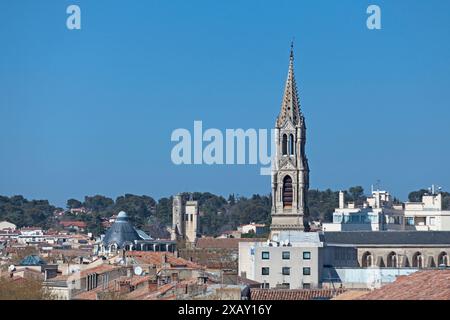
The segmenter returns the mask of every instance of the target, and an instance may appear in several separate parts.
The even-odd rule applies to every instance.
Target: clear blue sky
[[[147,194],[157,198],[183,191],[206,191],[226,195],[233,193],[244,195],[270,192],[270,178],[259,174],[259,166],[174,166],[170,159],[172,129],[193,127],[193,120],[202,120],[206,128],[272,128],[279,110],[288,63],[289,45],[293,36],[296,40],[296,75],[303,109],[308,125],[307,151],[311,169],[311,188],[346,188],[361,184],[368,190],[379,178],[382,186],[404,200],[409,191],[435,184],[450,190],[450,1],[375,0],[309,1],[173,1],[55,0],[35,1],[0,1],[0,195],[22,194],[29,198],[43,198],[62,206],[69,197],[81,199],[86,195],[102,194],[113,197],[126,193]],[[382,10],[382,31],[369,31],[366,27],[366,9],[369,4],[379,4]],[[82,31],[69,31],[66,27],[66,7],[71,4],[80,5],[82,12]]]

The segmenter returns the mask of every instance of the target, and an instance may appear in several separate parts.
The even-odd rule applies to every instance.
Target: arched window
[[[362,267],[365,268],[372,267],[373,265],[373,257],[371,253],[369,252],[365,252],[362,257]]]
[[[412,266],[414,268],[423,268],[423,257],[421,253],[420,252],[416,252],[413,257],[413,261]]]
[[[293,194],[292,179],[288,174],[283,180],[283,207],[288,208],[292,207],[293,198]]]
[[[397,256],[395,252],[390,252],[387,258],[387,267],[393,268],[397,268],[398,266],[397,260]]]
[[[446,252],[441,252],[438,257],[438,266],[449,266],[449,260],[448,256]]]
[[[295,153],[295,147],[294,138],[292,134],[290,134],[289,137],[289,153],[290,155],[294,155]]]
[[[284,134],[282,140],[282,153],[283,155],[287,155],[288,150],[287,149],[287,136],[288,135]]]

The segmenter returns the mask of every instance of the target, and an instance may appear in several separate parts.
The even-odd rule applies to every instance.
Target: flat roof
[[[338,232],[323,232],[321,235],[322,240],[328,245],[396,245],[450,245],[450,231],[342,231]]]

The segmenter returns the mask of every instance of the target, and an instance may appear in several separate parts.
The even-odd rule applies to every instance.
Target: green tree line
[[[171,227],[172,219],[172,197],[164,197],[157,200],[149,196],[141,195],[126,194],[113,199],[102,195],[86,196],[83,200],[69,199],[66,204],[67,209],[72,209],[84,207],[89,213],[75,215],[67,212],[61,219],[68,220],[77,220],[86,222],[88,231],[98,235],[105,232],[102,224],[104,220],[121,211],[125,211],[134,225],[155,237],[160,238],[168,236],[167,227]],[[271,196],[255,194],[250,197],[245,197],[232,194],[226,198],[207,192],[182,193],[185,199],[192,198],[199,202],[200,217],[199,224],[200,233],[205,235],[216,236],[227,230],[235,230],[237,226],[253,222],[271,224]],[[15,224],[19,227],[30,226],[37,226],[45,228],[58,228],[59,220],[54,217],[55,210],[62,210],[52,205],[46,200],[27,200],[22,196],[18,195],[10,197],[0,196],[0,221],[6,220]],[[322,190],[309,190],[308,199],[310,219],[326,222],[331,221],[333,211],[338,205],[339,192],[328,189]],[[360,204],[365,200],[364,189],[359,186],[349,188],[346,193],[345,199]],[[408,201],[418,202],[428,191],[424,189],[409,193]],[[442,192],[444,210],[450,210],[450,193]]]

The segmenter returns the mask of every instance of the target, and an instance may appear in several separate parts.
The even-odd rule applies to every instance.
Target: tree
[[[125,211],[128,215],[132,223],[141,228],[147,224],[150,217],[156,205],[156,201],[152,198],[148,196],[139,196],[130,194],[126,194],[123,196],[121,196],[116,199],[113,209],[115,213],[116,212]]]
[[[0,300],[48,300],[53,299],[52,295],[48,291],[43,288],[41,281],[23,278],[17,278],[13,279],[8,277],[0,277]]]
[[[445,210],[450,210],[450,193],[444,192],[442,194],[443,199],[442,200],[442,209]]]
[[[230,194],[228,200],[229,205],[231,206],[235,205],[236,202],[234,194]]]
[[[83,205],[86,208],[94,212],[99,212],[106,211],[111,208],[114,204],[114,201],[110,198],[100,195],[97,195],[93,196],[86,196]]]
[[[421,190],[411,192],[408,196],[408,200],[411,202],[422,202],[422,197],[429,192],[429,191],[425,189],[421,189]]]
[[[78,201],[80,200],[73,199],[69,199],[68,201],[67,199],[67,207],[68,209],[72,209],[81,208],[82,206],[82,202]]]
[[[9,197],[0,197],[0,220],[5,220],[15,224],[20,228],[24,226],[32,226],[30,225],[47,228],[54,224],[53,213],[57,209],[46,200],[33,200],[29,201],[20,195]]]
[[[156,211],[155,215],[159,222],[165,225],[171,225],[172,219],[172,203],[173,199],[171,198],[160,198],[156,206]]]
[[[87,231],[92,233],[94,237],[95,236],[98,236],[104,233],[104,231],[105,231],[103,226],[102,221],[100,214],[96,213],[92,214],[94,215],[87,215],[86,217],[88,221],[86,221],[87,223]]]
[[[357,186],[349,188],[349,195],[351,199],[351,201],[353,201],[357,204],[362,204],[362,203],[364,200],[364,191],[363,187],[359,186]]]

